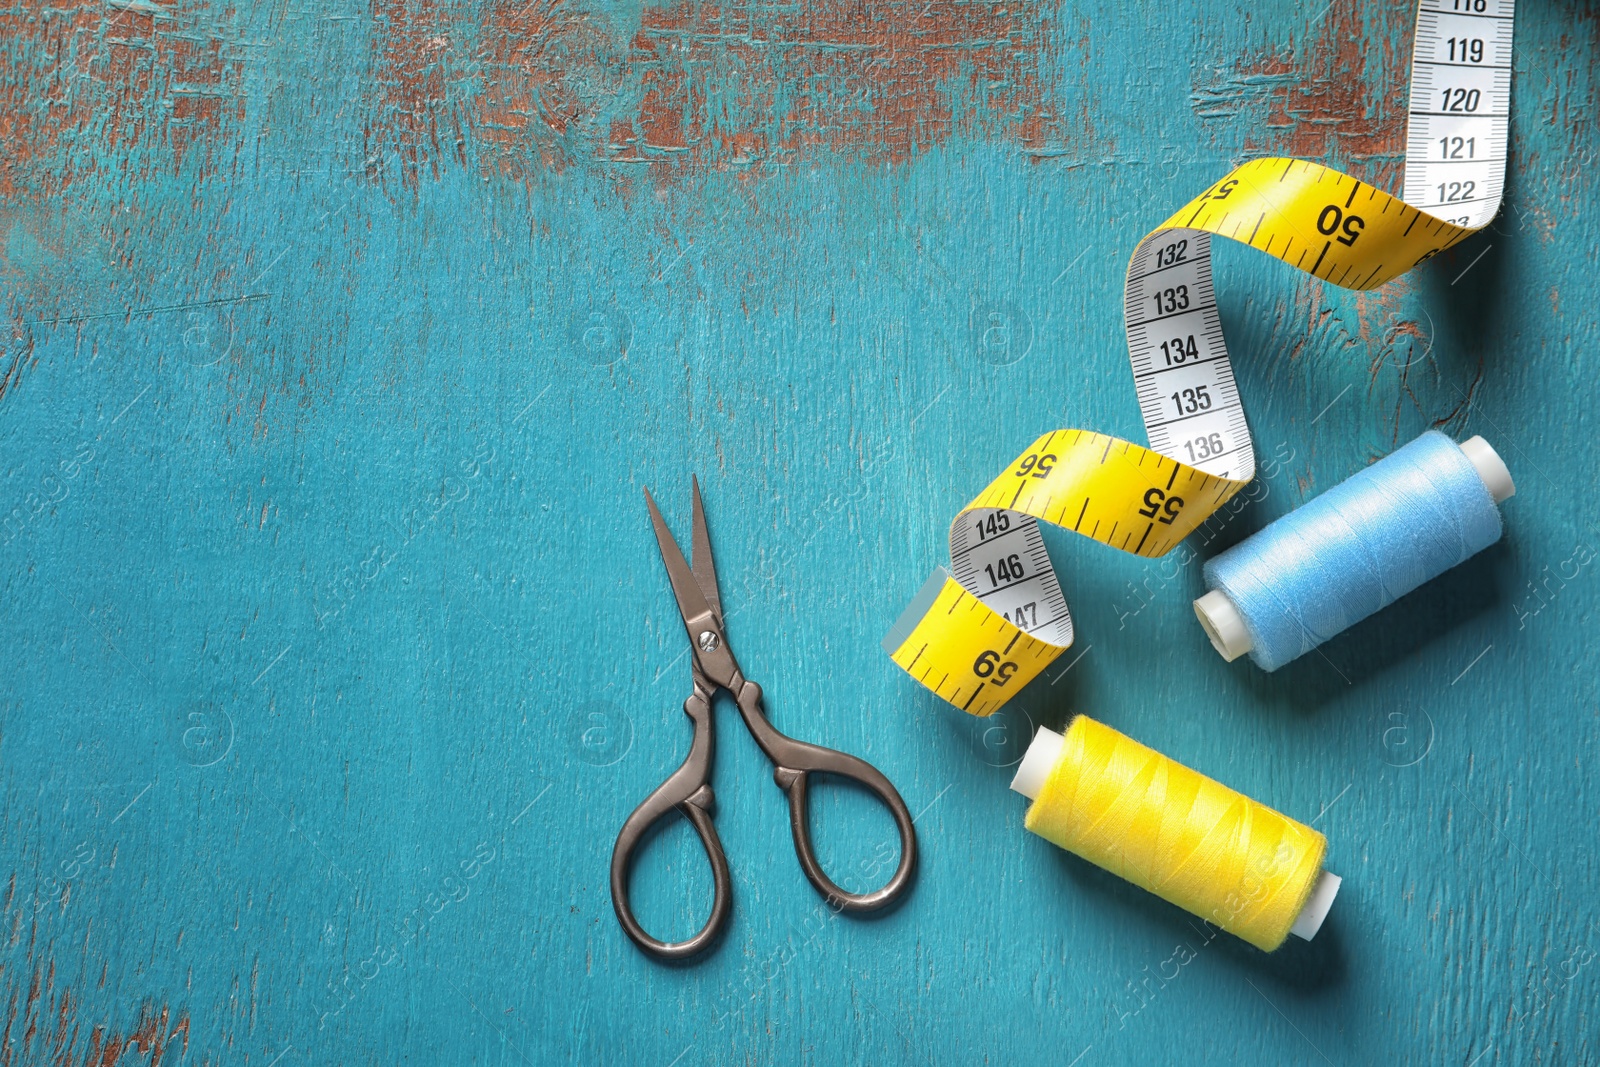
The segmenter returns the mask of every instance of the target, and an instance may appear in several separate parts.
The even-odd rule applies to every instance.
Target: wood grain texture
[[[1600,992],[1600,815],[1594,411],[1596,66],[1600,21],[1580,0],[1526,3],[1519,23],[1507,206],[1492,229],[1380,292],[1356,297],[1240,249],[1218,248],[1218,294],[1267,474],[1182,554],[1206,557],[1429,426],[1488,436],[1517,476],[1504,542],[1274,676],[1216,658],[1191,616],[1199,563],[1129,558],[1061,535],[1050,541],[1080,628],[1077,648],[998,719],[973,721],[930,699],[883,656],[877,640],[944,552],[947,520],[1029,438],[1060,425],[1137,435],[1118,304],[1125,258],[1149,226],[1244,156],[1306,154],[1397,189],[1410,5],[841,2],[306,0],[249,7],[204,0],[20,0],[0,13],[0,512],[6,668],[0,679],[0,1064],[757,1063],[1596,1063]],[[875,921],[832,916],[793,861],[781,793],[729,707],[719,708],[718,823],[734,869],[735,911],[722,947],[692,968],[653,966],[624,939],[611,913],[606,863],[621,820],[687,751],[685,644],[640,499],[650,485],[685,536],[689,473],[703,480],[734,645],[778,728],[873,760],[918,811],[925,863],[908,903]],[[1007,780],[1028,734],[1080,710],[1325,832],[1345,887],[1321,936],[1267,957],[1027,834]],[[687,934],[709,906],[709,877],[691,835],[678,829],[654,842],[634,882],[643,920],[660,934]],[[815,815],[826,866],[853,889],[887,875],[894,828],[866,797],[824,788]]]

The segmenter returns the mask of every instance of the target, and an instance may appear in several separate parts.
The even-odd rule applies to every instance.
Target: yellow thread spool
[[[1340,878],[1321,870],[1327,842],[1322,834],[1206,777],[1085,716],[1077,716],[1063,735],[1041,728],[1019,768],[1011,788],[1034,799],[1024,820],[1027,829],[1269,952],[1278,948],[1290,932],[1308,940],[1314,935],[1336,894]]]

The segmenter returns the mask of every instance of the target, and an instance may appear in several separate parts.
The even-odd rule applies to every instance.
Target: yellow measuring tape
[[[883,642],[895,662],[941,698],[977,716],[991,714],[1073,643],[1072,621],[1038,526],[1041,520],[1138,556],[1164,555],[1250,481],[1256,471],[1253,446],[1231,368],[1212,289],[1210,242],[1213,234],[1245,243],[1325,281],[1359,291],[1382,285],[1486,226],[1499,209],[1506,157],[1514,0],[1421,0],[1415,33],[1404,190],[1400,198],[1317,163],[1277,157],[1247,161],[1181,208],[1141,241],[1131,258],[1125,285],[1125,317],[1131,365],[1150,447],[1083,430],[1059,430],[1039,437],[958,514],[950,529],[951,567],[932,576]]]

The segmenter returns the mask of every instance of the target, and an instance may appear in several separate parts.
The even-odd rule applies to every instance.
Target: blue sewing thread
[[[1227,595],[1248,633],[1250,658],[1265,671],[1275,670],[1497,541],[1503,529],[1495,498],[1472,460],[1445,433],[1430,431],[1209,561],[1203,571],[1206,586]],[[1203,605],[1212,593],[1196,603],[1197,611],[1220,652],[1231,659]],[[1501,496],[1510,496],[1510,480],[1506,475]]]

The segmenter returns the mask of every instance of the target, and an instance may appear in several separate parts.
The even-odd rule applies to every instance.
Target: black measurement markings
[[[1476,18],[1500,21],[1513,21],[1514,16],[1462,11],[1435,9],[1433,13],[1452,16]]]
[[[1414,116],[1465,118],[1508,118],[1508,112],[1472,112],[1458,111],[1454,112],[1423,110],[1414,110],[1409,113]]]
[[[1453,208],[1465,204],[1499,201],[1500,196],[1487,196],[1475,198],[1421,205],[1422,208]],[[1454,225],[1445,220],[1437,220],[1445,225]]]

